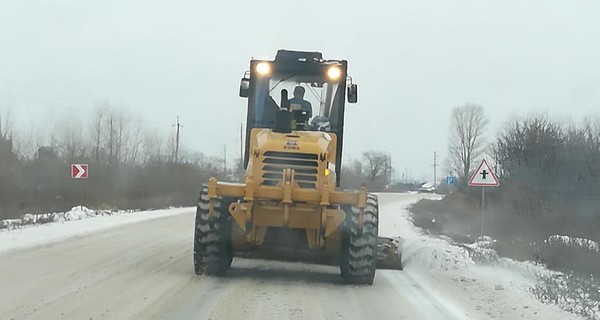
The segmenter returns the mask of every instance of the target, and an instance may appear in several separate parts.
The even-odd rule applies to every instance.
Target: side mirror
[[[349,84],[347,90],[347,97],[348,103],[356,103],[358,99],[358,91],[357,84]]]
[[[250,79],[249,79],[245,77],[241,79],[241,80],[239,92],[239,96],[245,98],[249,97],[250,91]]]

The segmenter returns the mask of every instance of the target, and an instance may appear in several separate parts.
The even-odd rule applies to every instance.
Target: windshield
[[[255,126],[272,128],[274,124],[274,120],[275,112],[281,109],[282,103],[282,91],[287,90],[291,111],[298,110],[302,110],[306,111],[307,130],[324,131],[334,131],[336,127],[343,102],[343,91],[340,85],[340,81],[325,81],[321,78],[288,74],[283,75],[277,75],[267,78],[259,78],[256,82],[254,89],[255,105],[256,109]]]

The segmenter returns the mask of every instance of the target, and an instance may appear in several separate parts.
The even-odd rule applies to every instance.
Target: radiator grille
[[[301,188],[316,188],[317,184],[318,164],[318,157],[316,154],[298,153],[292,153],[268,151],[264,154],[265,157],[263,167],[262,185],[269,186],[274,186],[282,180],[283,170],[286,169],[292,169],[295,173],[295,180]]]

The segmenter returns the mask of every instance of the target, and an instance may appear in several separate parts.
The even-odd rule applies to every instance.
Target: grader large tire
[[[204,275],[222,276],[230,268],[233,258],[230,235],[231,229],[231,219],[227,209],[228,202],[220,198],[215,199],[214,206],[214,221],[209,221],[209,203],[208,190],[207,186],[203,186],[197,208],[195,221],[194,250],[193,256],[195,272],[198,275],[206,274]]]
[[[359,209],[353,206],[346,209],[347,216],[344,235],[341,248],[340,265],[340,269],[342,277],[345,283],[350,284],[371,285],[375,276],[377,252],[378,230],[378,200],[376,196],[369,194],[367,200],[367,205],[364,211],[364,221],[362,233],[358,229],[358,221]]]

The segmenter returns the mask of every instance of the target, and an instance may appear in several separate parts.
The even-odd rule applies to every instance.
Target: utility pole
[[[180,136],[180,128],[182,127],[179,120],[179,116],[177,116],[177,120],[175,125],[176,127],[175,149],[174,162],[177,163],[178,161],[179,144]]]
[[[180,131],[180,127],[179,116],[177,116],[176,129],[176,142],[175,157],[175,161],[177,164],[178,160],[179,145]]]
[[[437,157],[437,153],[438,152],[434,151],[434,155],[433,170],[433,176],[434,188],[437,189]]]

